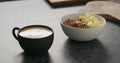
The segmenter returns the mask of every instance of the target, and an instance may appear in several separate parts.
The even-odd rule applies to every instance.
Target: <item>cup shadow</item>
[[[21,63],[51,63],[51,61],[49,53],[47,53],[43,55],[37,55],[39,56],[31,55],[26,55],[26,53],[22,53],[18,55],[23,57],[22,58],[22,59]]]
[[[70,63],[107,63],[108,59],[109,59],[109,55],[107,50],[103,44],[98,40],[96,39],[91,41],[85,42],[80,42],[68,39],[67,39],[65,44],[64,47],[64,52],[63,53],[65,57],[69,62],[70,60]]]

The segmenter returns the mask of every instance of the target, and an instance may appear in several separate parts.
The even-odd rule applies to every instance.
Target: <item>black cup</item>
[[[17,27],[13,28],[12,33],[15,38],[16,39],[17,39],[20,45],[24,51],[25,53],[30,54],[40,54],[47,53],[53,42],[54,37],[54,33],[52,29],[50,27],[43,25],[31,25],[24,27],[20,29],[21,28]],[[19,35],[20,32],[24,29],[28,28],[32,28],[33,27],[44,27],[50,29],[52,32],[52,34],[48,36],[40,38],[27,38]],[[16,30],[18,30],[18,33],[15,33]]]

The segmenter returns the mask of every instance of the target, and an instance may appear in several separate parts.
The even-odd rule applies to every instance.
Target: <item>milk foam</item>
[[[29,38],[40,38],[48,36],[52,34],[52,31],[50,29],[43,27],[32,27],[34,28],[30,28],[22,31],[18,34],[21,36]]]

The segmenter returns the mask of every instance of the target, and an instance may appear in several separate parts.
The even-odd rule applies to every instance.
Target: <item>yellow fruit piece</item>
[[[102,25],[102,22],[100,21],[94,16],[87,13],[87,14],[80,16],[79,15],[79,19],[83,20],[81,21],[83,24],[87,24],[90,28],[93,28],[98,27]]]
[[[98,27],[102,25],[102,22],[98,21],[93,22],[95,23],[88,24],[88,27],[93,28],[94,28]]]

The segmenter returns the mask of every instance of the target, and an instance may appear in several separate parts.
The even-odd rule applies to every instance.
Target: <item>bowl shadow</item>
[[[67,39],[65,45],[64,46],[64,50],[63,55],[64,53],[63,57],[64,55],[66,59],[71,63],[107,63],[108,59],[109,59],[109,55],[107,50],[105,46],[97,39],[90,41],[86,42],[82,42],[76,41],[69,39]]]

